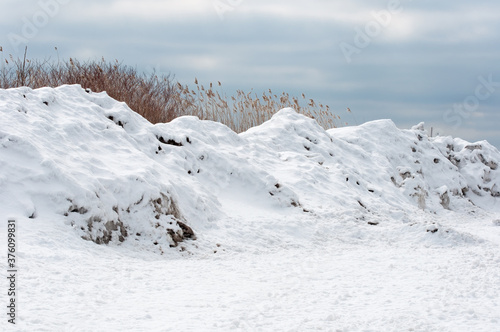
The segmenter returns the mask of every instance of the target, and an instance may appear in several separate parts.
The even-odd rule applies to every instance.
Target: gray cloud
[[[57,45],[61,57],[118,59],[141,69],[155,68],[162,72],[172,72],[182,83],[191,83],[195,77],[205,83],[221,80],[228,92],[240,89],[287,91],[296,94],[305,93],[310,97],[329,105],[351,124],[379,118],[390,118],[402,127],[424,121],[448,134],[461,135],[470,140],[487,139],[500,147],[500,132],[495,127],[499,122],[500,88],[496,89],[458,124],[445,113],[475,93],[479,77],[492,76],[494,81],[500,82],[500,73],[497,65],[500,54],[500,3],[493,1],[417,1],[401,0],[398,12],[390,15],[385,24],[378,23],[373,13],[381,15],[389,10],[389,1],[350,1],[346,3],[327,1],[230,1],[226,0],[202,1],[92,1],[85,2],[69,1],[29,41],[30,55],[37,57],[56,56],[52,48]],[[30,20],[41,9],[34,0],[29,6],[7,1],[2,5],[0,29],[3,36],[21,31],[26,19]],[[361,47],[355,46],[356,34],[372,27],[368,45]],[[340,46],[344,42],[359,49],[348,64]],[[14,53],[6,38],[0,43],[6,52]],[[344,113],[349,106],[354,114]]]

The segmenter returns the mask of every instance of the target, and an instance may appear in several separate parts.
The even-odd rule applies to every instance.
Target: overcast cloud
[[[244,0],[98,1],[56,0],[22,1],[2,0],[0,7],[0,29],[4,54],[20,55],[27,42],[31,58],[57,58],[54,47],[58,47],[60,58],[74,57],[81,60],[98,58],[117,59],[140,69],[171,73],[182,83],[192,83],[195,76],[203,83],[221,81],[228,93],[236,89],[263,91],[270,88],[277,92],[285,91],[298,95],[303,92],[309,97],[329,105],[346,123],[356,124],[375,119],[390,118],[401,128],[409,127],[422,121],[442,134],[457,136],[471,141],[486,139],[500,148],[500,3],[496,1],[420,1],[416,0],[360,1],[282,1]],[[353,114],[345,111],[348,106]]]

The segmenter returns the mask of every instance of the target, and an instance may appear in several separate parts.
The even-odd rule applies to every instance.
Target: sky
[[[297,96],[301,94],[327,105],[348,125],[358,125],[374,119],[392,119],[398,127],[405,129],[424,121],[428,132],[433,127],[433,134],[449,135],[473,141],[486,139],[500,149],[500,2],[485,0],[474,1],[456,0],[431,1],[425,0],[282,1],[244,0],[145,0],[141,1],[83,0],[2,0],[0,6],[0,43],[4,55],[22,56],[26,44],[30,58],[75,58],[81,61],[91,59],[114,59],[143,71],[171,74],[183,84],[193,84],[195,77],[203,84],[220,81],[228,95],[238,89],[260,93],[269,89]]]

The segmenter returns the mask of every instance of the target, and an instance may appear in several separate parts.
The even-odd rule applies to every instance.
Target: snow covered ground
[[[324,130],[313,121],[288,109],[281,110],[270,121],[239,135],[220,124],[186,116],[165,124],[153,125],[104,93],[93,93],[75,85],[56,88],[0,90],[0,213],[4,226],[0,227],[2,273],[7,275],[7,219],[17,219],[18,315],[17,325],[8,324],[4,314],[1,330],[36,331],[500,331],[500,152],[485,141],[473,143],[450,137],[428,137],[423,124],[400,131],[390,120],[379,120],[355,127]],[[5,309],[8,297],[1,297]]]

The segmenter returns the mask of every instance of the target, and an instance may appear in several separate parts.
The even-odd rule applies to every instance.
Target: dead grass
[[[200,83],[195,78],[195,86],[192,90],[188,85],[176,84],[181,93],[180,94],[179,103],[186,114],[195,115],[203,119],[220,122],[225,124],[237,132],[241,132],[255,126],[259,125],[268,120],[279,110],[286,107],[292,107],[298,112],[314,119],[322,126],[326,129],[337,127],[340,122],[340,118],[332,113],[328,105],[317,103],[312,99],[307,99],[303,93],[300,98],[291,96],[285,92],[278,94],[273,93],[270,89],[262,93],[260,96],[252,91],[247,93],[238,89],[235,95],[228,97],[224,92],[220,81],[216,84],[210,83],[206,87]]]
[[[55,87],[65,84],[78,84],[95,92],[105,91],[114,99],[125,102],[132,109],[153,123],[168,122],[181,115],[193,115],[205,120],[221,122],[237,132],[242,132],[254,126],[259,125],[268,120],[281,108],[292,107],[298,112],[315,119],[325,129],[336,127],[340,122],[340,118],[332,113],[328,105],[317,103],[303,94],[299,97],[291,96],[287,93],[275,94],[270,89],[259,96],[257,93],[238,90],[235,95],[229,97],[224,93],[221,82],[210,83],[205,87],[195,79],[193,88],[177,82],[169,75],[163,75],[139,73],[135,68],[124,65],[118,61],[110,62],[105,60],[81,62],[71,58],[67,61],[29,60],[26,51],[23,58],[4,57],[2,47],[0,47],[2,65],[0,69],[0,88],[4,89],[25,86],[35,89],[42,87]]]

